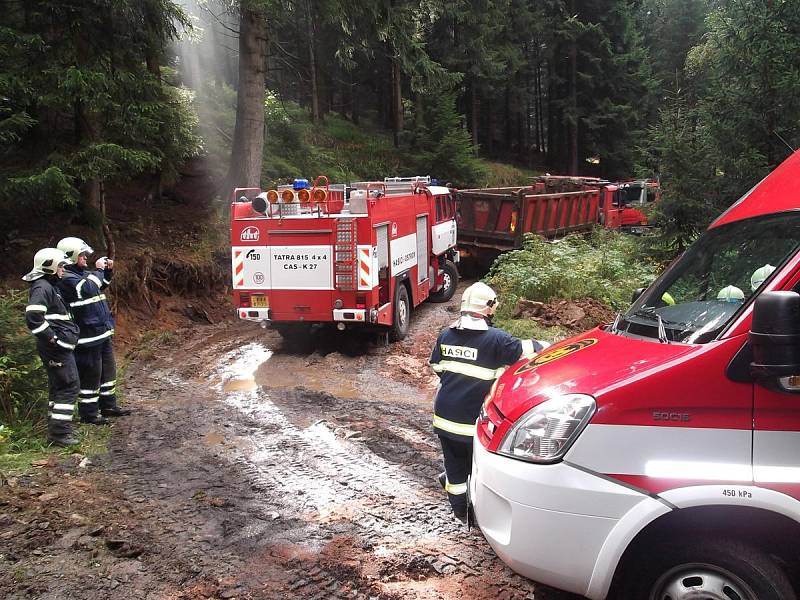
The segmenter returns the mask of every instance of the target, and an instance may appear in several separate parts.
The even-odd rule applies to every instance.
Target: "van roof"
[[[743,196],[732,205],[710,225],[709,229],[737,221],[763,215],[800,209],[800,151],[795,151],[787,159]]]

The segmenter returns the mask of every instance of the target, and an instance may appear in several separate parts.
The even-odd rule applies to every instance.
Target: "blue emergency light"
[[[307,179],[293,179],[293,190],[309,189],[311,187]]]

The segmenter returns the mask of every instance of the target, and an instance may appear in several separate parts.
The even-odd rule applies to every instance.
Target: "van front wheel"
[[[646,598],[650,600],[688,600],[694,598],[702,598],[712,600],[796,600],[795,591],[785,572],[774,558],[758,548],[732,540],[720,539],[702,541],[696,544],[677,544],[648,549],[649,559],[642,570],[631,572],[628,577],[632,580],[625,587],[627,592],[619,598]]]

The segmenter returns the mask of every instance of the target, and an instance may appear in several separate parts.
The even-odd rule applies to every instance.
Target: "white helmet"
[[[752,275],[750,281],[751,285],[751,289],[754,291],[768,278],[775,269],[775,267],[769,264],[765,264],[765,265],[755,270]]]
[[[33,281],[47,275],[56,274],[58,266],[70,264],[69,260],[64,253],[64,252],[56,248],[45,248],[36,252],[33,261],[33,270],[21,278],[26,281]]]
[[[81,239],[76,237],[66,237],[59,241],[57,245],[57,248],[65,253],[68,259],[73,263],[77,262],[79,255],[85,253],[89,255],[93,253],[93,249],[85,242]]]
[[[741,302],[744,300],[744,295],[743,291],[739,288],[733,285],[730,285],[725,287],[720,290],[717,296],[717,300],[734,303]]]
[[[463,293],[461,303],[460,312],[476,313],[488,317],[493,315],[498,305],[497,296],[493,289],[487,285],[481,282],[476,282],[468,287]]]

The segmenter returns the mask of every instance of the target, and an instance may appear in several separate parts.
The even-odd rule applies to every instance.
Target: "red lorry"
[[[444,302],[453,296],[458,280],[456,242],[455,200],[447,188],[432,185],[427,177],[391,178],[381,182],[364,182],[351,185],[331,184],[321,175],[312,184],[301,178],[291,184],[266,191],[250,188],[234,190],[231,208],[231,238],[234,305],[241,319],[272,324],[282,335],[306,331],[315,323],[331,323],[340,328],[372,326],[390,333],[393,339],[401,339],[407,335],[412,308],[429,298]]]
[[[461,190],[456,192],[458,211],[458,245],[463,257],[476,260],[482,264],[494,259],[499,252],[521,248],[525,233],[533,233],[549,238],[557,238],[573,232],[588,231],[597,224],[608,228],[642,234],[648,227],[648,220],[641,208],[657,199],[658,182],[650,180],[629,181],[617,184],[591,177],[540,176],[530,186]]]

